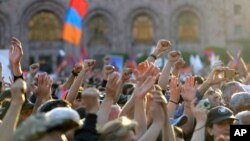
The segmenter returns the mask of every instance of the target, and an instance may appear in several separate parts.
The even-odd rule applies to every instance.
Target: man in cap
[[[210,140],[209,139],[213,141],[217,138],[222,135],[225,136],[229,136],[230,132],[230,125],[234,123],[236,119],[232,111],[226,107],[222,106],[218,106],[209,110],[207,117],[207,121],[206,125],[207,133],[208,133],[206,139]]]
[[[64,133],[73,129],[79,128],[82,124],[82,123],[79,116],[77,112],[69,108],[63,108],[59,107],[61,108],[56,108],[52,110],[45,114],[43,113],[39,113],[30,117],[19,126],[15,132],[13,138],[14,141],[67,141],[67,139]]]

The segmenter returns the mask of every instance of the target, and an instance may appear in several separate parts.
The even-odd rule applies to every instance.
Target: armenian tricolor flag
[[[67,11],[64,25],[62,35],[62,39],[77,46],[78,45],[80,44],[80,41],[82,33],[82,27],[83,17],[86,15],[88,7],[88,2],[87,4],[86,0],[71,0],[69,6],[69,7]]]

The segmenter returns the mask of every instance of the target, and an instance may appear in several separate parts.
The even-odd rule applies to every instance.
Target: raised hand
[[[197,104],[196,106],[195,104],[197,99],[196,98],[192,100],[191,106],[191,110],[193,114],[196,119],[197,123],[201,123],[205,124],[207,120],[207,108],[202,106],[202,105]]]
[[[174,63],[179,60],[179,59],[181,56],[181,52],[179,51],[172,51],[170,52],[169,52],[168,56],[168,60],[172,63]]]
[[[132,69],[128,68],[125,68],[122,74],[121,81],[124,82],[128,81],[131,77],[132,73]]]
[[[158,57],[164,52],[168,50],[170,50],[171,46],[171,45],[170,41],[162,39],[163,40],[159,40],[157,44],[156,48],[154,52],[154,56],[155,54],[157,58]]]
[[[160,72],[159,68],[152,63],[150,63],[148,68],[147,68],[146,72],[142,73],[144,74],[139,74],[139,72],[137,71],[134,72],[136,76],[136,82],[137,80],[135,91],[134,89],[135,96],[140,98],[144,98],[147,93],[152,88],[155,83],[155,82],[158,77]]]
[[[22,104],[23,104],[25,100],[25,95],[27,88],[26,84],[22,79],[18,79],[11,87],[11,99],[12,97],[11,102]]]
[[[34,75],[39,71],[40,67],[39,63],[35,63],[31,65],[30,64],[29,70],[32,75]]]
[[[108,76],[114,72],[115,71],[115,67],[111,65],[105,65],[103,69],[103,79],[106,80],[107,80]]]
[[[181,92],[181,88],[178,83],[178,78],[175,76],[174,75],[171,79],[170,86],[170,100],[171,100],[177,103],[179,102]]]
[[[37,91],[36,96],[41,99],[45,99],[47,100],[51,99],[51,91],[53,80],[45,73],[41,74],[39,74],[38,77],[37,87]]]
[[[166,107],[167,102],[165,98],[161,93],[161,91],[156,90],[152,92],[153,96],[153,101],[151,110],[152,116],[154,122],[159,122],[163,124],[164,123],[165,115],[164,107]]]
[[[227,71],[227,68],[219,66],[217,67],[215,67],[210,73],[207,78],[206,83],[208,83],[210,85],[214,85],[226,80],[226,79],[222,77],[223,78],[218,77],[220,73],[223,73],[226,69]]]
[[[183,66],[184,68],[185,62],[183,59],[184,58],[179,58],[176,62],[174,66],[174,69],[178,70],[182,68]]]
[[[111,98],[114,102],[115,101],[117,93],[117,89],[119,84],[118,80],[119,82],[119,74],[118,72],[114,72],[108,76],[108,80],[106,81],[108,81],[106,87],[106,94],[107,98]]]
[[[193,76],[190,76],[186,78],[185,83],[183,86],[182,92],[181,95],[185,102],[190,102],[195,98],[196,94],[197,87],[195,83],[195,80]]]
[[[17,38],[13,37],[12,36],[11,42],[9,54],[11,64],[14,65],[19,65],[21,61],[23,54],[23,49],[21,43]]]
[[[96,64],[96,60],[92,59],[86,59],[85,61],[84,59],[83,68],[86,72],[87,71],[91,70],[94,66]]]
[[[83,66],[79,63],[75,64],[73,68],[73,72],[77,74],[81,72]]]

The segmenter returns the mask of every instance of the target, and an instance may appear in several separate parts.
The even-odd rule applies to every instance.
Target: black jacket
[[[99,137],[99,135],[96,129],[97,119],[97,115],[95,114],[87,114],[85,119],[83,127],[75,132],[75,134],[74,141],[98,141]]]

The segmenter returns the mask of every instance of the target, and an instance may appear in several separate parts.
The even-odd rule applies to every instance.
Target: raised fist
[[[181,56],[181,52],[179,51],[171,51],[170,53],[169,51],[168,57],[169,61],[173,63],[177,61],[177,59],[178,61]]]

